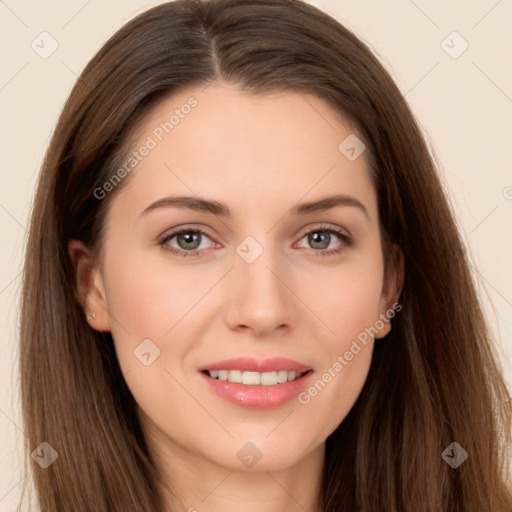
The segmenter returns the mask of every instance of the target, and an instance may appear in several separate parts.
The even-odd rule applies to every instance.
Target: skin
[[[188,89],[162,101],[138,126],[134,148],[139,148],[159,124],[192,96],[199,102],[140,162],[111,204],[106,220],[106,235],[100,258],[95,260],[81,241],[70,241],[69,248],[89,308],[96,315],[88,320],[93,329],[112,332],[121,369],[139,407],[140,420],[161,471],[179,495],[174,501],[166,492],[167,510],[271,512],[315,510],[326,439],[345,417],[359,395],[368,373],[373,346],[373,339],[305,406],[295,399],[273,410],[247,410],[213,393],[198,374],[198,367],[223,359],[246,356],[258,358],[287,357],[313,367],[316,380],[349,349],[353,340],[398,301],[403,279],[403,258],[399,250],[389,276],[385,280],[376,197],[365,154],[350,162],[337,147],[353,130],[322,99],[289,91],[253,97],[224,82],[215,82],[204,89]],[[173,207],[155,209],[141,217],[141,212],[156,200],[173,195],[194,195],[227,203],[233,218]],[[199,255],[179,256],[165,251],[157,242],[162,235],[190,224],[208,233],[202,237]],[[368,216],[355,206],[343,206],[302,216],[285,214],[297,202],[312,201],[336,193],[353,196],[365,206]],[[345,244],[334,234],[322,245],[304,234],[307,229],[323,226],[343,229],[354,241],[339,254],[315,255],[315,250],[327,251]],[[143,339],[150,339],[160,350],[160,356],[146,367],[132,353]],[[248,264],[235,249],[249,235],[264,249],[254,262]],[[250,441],[261,452],[261,459],[250,469],[236,455]],[[187,252],[186,242],[175,237],[166,244]],[[389,322],[375,337],[389,333]]]

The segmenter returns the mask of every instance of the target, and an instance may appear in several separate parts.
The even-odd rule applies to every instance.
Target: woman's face
[[[325,102],[314,96],[290,92],[252,97],[221,81],[206,87],[186,90],[159,104],[139,127],[131,158],[117,178],[129,180],[113,200],[106,221],[105,243],[87,303],[97,316],[89,321],[93,328],[112,332],[121,369],[138,405],[142,426],[164,455],[182,450],[221,466],[239,470],[257,464],[258,469],[285,469],[319,448],[342,421],[358,397],[368,373],[374,342],[367,329],[382,327],[384,316],[398,296],[395,275],[385,284],[376,195],[370,179],[366,155],[354,132],[340,120]],[[99,201],[119,185],[113,181],[95,192]],[[210,368],[229,381],[215,380],[201,370]],[[284,383],[294,371],[305,372],[299,379]],[[241,357],[244,361],[222,362]]]

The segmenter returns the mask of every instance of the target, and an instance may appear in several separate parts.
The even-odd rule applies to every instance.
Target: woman
[[[338,22],[308,4],[290,0],[183,0],[158,6],[133,19],[107,42],[80,76],[61,115],[44,162],[34,204],[25,266],[21,326],[21,366],[24,419],[40,511],[131,511],[218,510],[405,511],[511,511],[512,497],[507,478],[511,432],[510,398],[496,362],[491,338],[475,291],[466,254],[427,147],[412,114],[395,84],[367,47]]]

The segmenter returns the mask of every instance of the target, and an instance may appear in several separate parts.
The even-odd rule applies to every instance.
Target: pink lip
[[[252,409],[270,409],[280,406],[294,398],[306,387],[314,372],[311,368],[295,361],[282,358],[274,358],[261,361],[250,358],[239,358],[219,362],[200,368],[201,376],[214,392],[241,407]],[[255,385],[247,385],[218,380],[210,377],[204,370],[233,370],[265,372],[284,370],[306,373],[296,380],[271,386]]]
[[[294,371],[301,373],[305,372],[311,369],[311,367],[290,359],[282,358],[271,358],[263,360],[259,360],[247,357],[242,357],[216,362],[199,368],[199,371],[210,370],[230,370],[253,371],[262,373],[281,370]]]

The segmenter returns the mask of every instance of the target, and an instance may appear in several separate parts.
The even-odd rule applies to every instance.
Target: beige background
[[[499,341],[499,351],[508,382],[512,385],[512,152],[512,69],[510,55],[512,48],[512,2],[505,0],[456,1],[396,0],[385,2],[378,0],[320,0],[311,2],[335,17],[369,44],[390,72],[405,95],[429,139],[470,253],[488,316]],[[0,254],[0,320],[3,333],[0,354],[0,511],[15,511],[20,491],[21,469],[20,443],[24,435],[20,428],[20,408],[17,385],[17,333],[21,268],[28,216],[40,164],[59,112],[78,75],[90,58],[112,33],[135,15],[160,2],[118,0],[106,2],[96,0],[44,1],[0,0],[0,105],[2,116],[0,139],[2,145],[0,173],[0,231],[2,242]],[[30,47],[39,42],[45,30],[58,42],[58,49],[45,60]],[[469,45],[465,52],[453,59],[465,46]],[[50,38],[44,48],[50,49]]]

